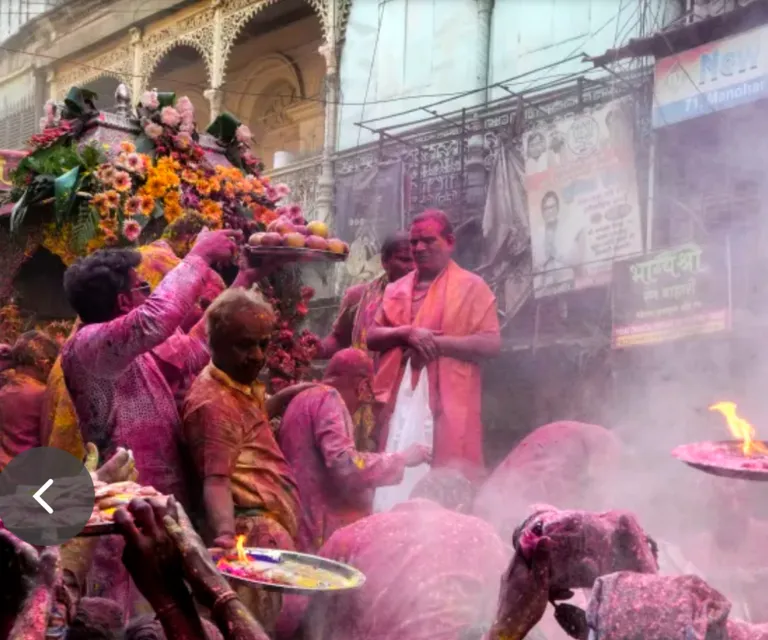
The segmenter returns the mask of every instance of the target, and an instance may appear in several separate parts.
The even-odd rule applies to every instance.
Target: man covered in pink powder
[[[366,584],[341,598],[314,596],[304,620],[305,638],[313,640],[457,640],[474,627],[489,627],[497,607],[501,578],[508,561],[507,551],[492,526],[477,518],[462,514],[472,501],[472,485],[460,473],[452,469],[443,468],[432,471],[417,485],[408,501],[387,512],[373,515],[336,532],[321,549],[320,556],[350,564],[366,574]]]
[[[210,358],[203,341],[179,331],[180,325],[196,304],[211,265],[232,260],[236,248],[234,231],[202,232],[190,254],[170,272],[151,295],[149,284],[141,280],[136,270],[142,260],[140,254],[132,250],[109,250],[97,252],[71,266],[65,274],[64,285],[68,300],[84,324],[65,345],[62,351],[62,366],[84,439],[97,445],[103,458],[108,458],[119,445],[133,451],[142,483],[153,486],[164,494],[172,494],[185,501],[185,485],[179,448],[181,423],[173,388],[178,381],[169,381],[163,374],[163,367],[152,351],[162,346],[164,351],[186,353],[185,367],[196,374]]]
[[[369,514],[372,506],[373,490],[378,487],[399,484],[402,480],[405,467],[418,466],[430,460],[430,449],[416,444],[402,453],[386,454],[361,453],[355,448],[352,415],[365,402],[372,402],[373,361],[365,352],[350,347],[336,353],[328,364],[323,383],[300,393],[288,406],[278,435],[280,447],[293,470],[299,489],[302,505],[298,539],[299,550],[313,554],[334,531]]]

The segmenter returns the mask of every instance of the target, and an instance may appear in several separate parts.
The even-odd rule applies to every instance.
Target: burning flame
[[[764,454],[768,454],[768,448],[761,442],[755,439],[756,435],[755,429],[749,422],[742,418],[737,413],[737,405],[732,402],[719,402],[709,407],[709,411],[716,411],[722,414],[727,421],[727,425],[732,435],[742,443],[742,451],[745,456],[750,456],[756,453]]]
[[[238,560],[243,563],[248,563],[248,557],[245,551],[244,544],[246,539],[246,535],[241,535],[236,537],[236,548]]]

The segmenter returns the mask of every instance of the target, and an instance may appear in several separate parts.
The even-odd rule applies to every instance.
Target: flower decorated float
[[[284,267],[261,286],[274,305],[280,318],[269,363],[270,385],[274,391],[306,375],[318,344],[316,336],[299,329],[314,291],[302,285],[298,271],[288,263],[309,260],[345,259],[347,247],[329,236],[328,228],[317,222],[306,222],[299,206],[287,204],[290,192],[287,186],[273,183],[261,173],[264,167],[251,151],[251,132],[228,113],[218,117],[203,134],[198,132],[193,105],[188,98],[151,90],[142,95],[134,118],[126,88],[121,86],[116,95],[118,102],[115,114],[100,112],[95,105],[95,94],[78,88],[71,89],[63,105],[47,103],[40,133],[29,140],[29,153],[13,172],[12,209],[7,217],[9,243],[21,248],[14,273],[41,248],[60,259],[63,269],[79,257],[105,247],[131,247],[165,238],[180,258],[186,254],[200,229],[236,228],[251,240],[244,248],[255,263],[270,259],[268,248],[281,250]]]

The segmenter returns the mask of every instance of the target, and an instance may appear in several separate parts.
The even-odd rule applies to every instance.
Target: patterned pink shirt
[[[299,488],[299,495],[302,509],[299,526],[298,544],[300,551],[314,553],[334,531],[366,516],[371,512],[373,491],[376,487],[397,484],[402,480],[404,469],[404,457],[400,454],[361,453],[355,449],[352,419],[340,394],[333,387],[318,385],[301,393],[290,403],[282,421],[278,437],[280,446],[292,469]]]
[[[62,351],[62,364],[68,389],[77,412],[84,441],[96,443],[104,459],[120,445],[133,451],[142,484],[151,485],[165,494],[173,494],[185,502],[185,477],[180,448],[181,420],[173,394],[208,362],[209,356],[206,345],[200,340],[182,333],[178,327],[193,307],[203,287],[208,266],[200,257],[189,257],[171,271],[144,304],[109,322],[85,325],[66,343]]]

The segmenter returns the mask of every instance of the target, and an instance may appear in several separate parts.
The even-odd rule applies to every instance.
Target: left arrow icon
[[[38,502],[46,511],[49,515],[53,513],[53,509],[43,500],[42,495],[53,483],[53,479],[48,479],[33,496],[34,500]]]

